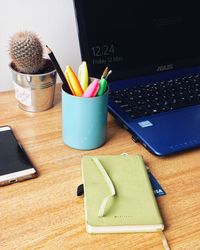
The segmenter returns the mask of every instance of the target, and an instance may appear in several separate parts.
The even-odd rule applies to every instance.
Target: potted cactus
[[[43,46],[40,40],[36,34],[30,31],[26,31],[24,32],[18,32],[11,37],[9,44],[9,53],[11,60],[10,67],[11,69],[15,87],[15,95],[18,101],[19,107],[27,111],[36,112],[42,111],[48,109],[53,106],[54,93],[55,89],[56,77],[56,71],[51,61],[43,57]]]

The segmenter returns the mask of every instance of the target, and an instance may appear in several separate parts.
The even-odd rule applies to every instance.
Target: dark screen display
[[[79,31],[79,35],[82,59],[89,61],[89,67],[92,74],[100,73],[107,65],[112,69],[114,74],[123,77],[147,70],[154,71],[160,65],[172,64],[177,67],[187,65],[198,61],[200,57],[200,14],[199,16],[200,4],[198,1],[174,1],[170,0],[166,1],[156,1],[142,0],[139,1],[129,0],[120,1],[108,0],[95,1],[91,0],[75,0],[75,5]]]
[[[28,158],[17,142],[11,130],[6,130],[8,131],[1,131],[0,134],[0,175],[3,175],[12,173],[28,169],[33,168]]]

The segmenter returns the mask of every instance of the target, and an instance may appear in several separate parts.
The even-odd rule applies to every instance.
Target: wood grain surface
[[[159,233],[146,233],[91,235],[86,233],[84,217],[83,198],[75,196],[77,187],[82,181],[81,176],[80,162],[83,155],[115,154],[127,153],[132,154],[141,154],[154,175],[159,181],[168,194],[157,199],[166,227],[165,234],[172,249],[183,250],[196,250],[200,248],[200,149],[190,151],[173,156],[160,158],[152,155],[139,144],[133,142],[129,133],[116,124],[114,119],[109,115],[108,120],[107,141],[101,148],[90,151],[81,151],[70,148],[62,143],[60,84],[58,86],[55,104],[52,109],[39,113],[30,113],[19,109],[13,92],[0,92],[0,125],[11,125],[15,134],[24,147],[40,174],[38,178],[14,184],[0,188],[0,249],[53,249],[64,250],[75,249],[96,250],[119,249],[156,250],[163,249]]]

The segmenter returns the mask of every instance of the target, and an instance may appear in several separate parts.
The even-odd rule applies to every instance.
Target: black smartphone
[[[21,145],[17,140],[10,126],[2,126],[4,127],[0,127],[0,186],[3,186],[17,182],[37,177],[38,173],[31,162],[22,146]]]

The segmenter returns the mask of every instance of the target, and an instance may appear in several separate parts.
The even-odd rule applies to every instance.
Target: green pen
[[[106,79],[102,78],[103,79],[100,79],[99,83],[100,87],[98,92],[97,95],[98,96],[99,96],[103,95],[106,90],[107,86],[107,82]]]

